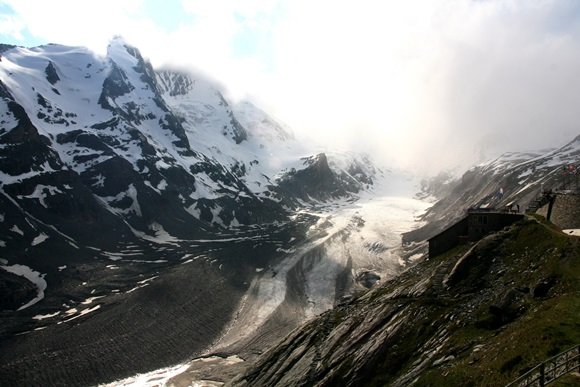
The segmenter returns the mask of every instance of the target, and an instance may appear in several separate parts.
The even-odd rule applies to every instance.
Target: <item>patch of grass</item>
[[[576,373],[574,374],[568,374],[558,379],[554,382],[550,384],[550,386],[555,387],[576,387],[580,385],[580,374]]]
[[[521,355],[516,355],[516,356],[508,360],[504,363],[502,365],[500,369],[500,373],[505,373],[512,370],[518,365],[522,363],[523,359]]]
[[[509,231],[500,244],[485,252],[504,264],[506,270],[493,285],[492,291],[499,292],[508,289],[530,289],[526,312],[514,321],[497,329],[479,329],[473,322],[457,328],[446,345],[447,354],[458,348],[470,347],[449,364],[429,369],[421,375],[416,386],[471,385],[483,386],[494,385],[505,385],[546,359],[580,342],[580,321],[577,316],[580,309],[580,244],[578,238],[568,237],[545,222],[524,221]],[[531,292],[541,279],[556,278],[555,284],[544,297],[533,297]],[[485,303],[471,313],[472,321],[485,318],[490,304]],[[472,350],[477,343],[483,345],[479,351]]]
[[[435,261],[440,261],[463,255],[464,253],[468,251],[472,244],[468,243],[464,243],[457,246],[437,256],[430,258],[430,260]]]
[[[417,387],[431,387],[454,386],[477,387],[476,377],[466,369],[450,374],[446,374],[442,373],[437,370],[430,370],[424,373],[414,385]]]

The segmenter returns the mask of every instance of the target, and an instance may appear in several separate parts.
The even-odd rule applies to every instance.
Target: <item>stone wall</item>
[[[471,212],[464,218],[428,240],[429,244],[429,257],[433,257],[443,253],[460,244],[469,241],[474,242],[479,240],[484,236],[490,233],[501,230],[503,228],[510,225],[523,218],[523,215],[483,210],[480,212]]]
[[[429,244],[429,257],[434,257],[458,245],[462,236],[468,236],[468,218],[466,217],[428,240]]]
[[[550,221],[554,224],[563,229],[573,229],[580,228],[580,194],[557,194],[553,207]],[[548,205],[546,205],[538,209],[537,213],[547,218]]]
[[[468,214],[468,235],[470,241],[477,241],[486,235],[492,232],[498,231],[522,219],[523,215],[519,214],[494,212],[476,212]]]

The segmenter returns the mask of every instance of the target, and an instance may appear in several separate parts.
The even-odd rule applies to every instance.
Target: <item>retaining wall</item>
[[[564,194],[558,193],[556,197],[553,208],[550,221],[554,224],[563,229],[575,229],[580,228],[580,194]],[[537,213],[547,218],[548,205],[545,205],[538,210]]]

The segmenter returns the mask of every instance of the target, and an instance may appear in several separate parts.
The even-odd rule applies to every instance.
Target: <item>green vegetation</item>
[[[550,385],[553,387],[576,387],[580,385],[580,376],[577,372],[576,374],[570,374],[563,376],[555,381],[555,382]]]
[[[495,306],[501,297],[484,299],[468,317],[465,324],[459,325],[445,344],[444,353],[453,353],[453,361],[429,369],[421,375],[416,385],[423,386],[478,386],[505,385],[542,361],[580,342],[580,238],[566,236],[544,220],[525,220],[504,235],[481,249],[479,259],[493,259],[496,263],[501,262],[502,266],[492,265],[490,270],[498,270],[500,275],[490,275],[485,280],[491,291],[504,296],[510,292],[517,293],[513,303],[518,315],[511,321],[493,324]]]

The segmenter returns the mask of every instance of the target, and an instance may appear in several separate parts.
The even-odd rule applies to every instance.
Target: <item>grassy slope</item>
[[[566,236],[550,225],[540,221],[512,229],[501,243],[486,252],[509,263],[500,280],[513,288],[533,290],[534,285],[543,279],[556,279],[555,284],[545,297],[527,297],[525,301],[525,313],[514,321],[495,329],[483,328],[482,322],[489,320],[490,304],[480,305],[473,313],[473,322],[457,329],[446,344],[448,353],[456,354],[455,359],[441,366],[432,368],[420,376],[416,385],[423,386],[449,386],[504,385],[540,362],[580,342],[580,238]],[[470,349],[461,351],[465,346]]]

